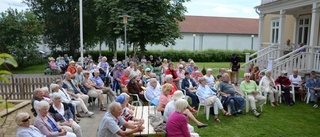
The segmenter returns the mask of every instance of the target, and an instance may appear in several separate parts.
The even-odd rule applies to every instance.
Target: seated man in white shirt
[[[302,87],[303,82],[301,77],[302,76],[298,75],[298,71],[299,70],[295,69],[293,70],[293,74],[289,76],[289,79],[294,86],[295,93],[296,92],[298,91],[300,96],[300,100],[303,101],[305,97],[304,98],[305,94],[305,93]]]
[[[183,91],[178,90],[174,92],[171,102],[170,100],[165,107],[164,114],[163,113],[164,119],[166,122],[168,118],[173,111],[175,111],[174,102],[175,101],[177,101],[179,99],[183,99],[184,97],[183,93],[181,92]],[[191,110],[187,109],[184,112],[184,114],[188,117],[198,125],[198,129],[199,128],[207,127],[209,125],[205,124],[204,124],[197,120],[194,116],[190,111]],[[194,128],[189,124],[188,123],[188,128],[190,132],[194,132]]]
[[[145,92],[145,95],[148,101],[149,100],[153,105],[157,106],[158,104],[158,103],[160,96],[162,93],[160,89],[161,88],[157,86],[157,82],[158,83],[156,79],[157,78],[151,78],[149,81],[150,84],[148,84]]]

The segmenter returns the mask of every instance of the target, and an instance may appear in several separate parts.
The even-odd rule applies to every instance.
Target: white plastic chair
[[[292,94],[293,101],[295,102],[295,92],[294,85],[290,85],[291,88],[290,93],[291,94]],[[281,85],[277,85],[278,90],[281,94],[279,96],[279,100],[281,104],[282,102],[282,97],[281,99],[282,93],[283,93],[285,92],[281,90]]]
[[[139,106],[143,106],[143,104],[140,99],[138,95],[139,94],[134,94],[128,93],[128,95],[132,96],[137,98],[137,100],[133,100],[131,103],[131,105],[134,105],[134,103],[136,107],[138,105]]]
[[[310,100],[311,95],[310,90],[306,85],[305,86],[307,90],[307,91],[304,101],[306,101],[306,104],[308,104]],[[318,97],[316,97],[316,102],[318,99]],[[316,96],[318,95],[316,94],[315,94]]]
[[[199,102],[198,110],[197,113],[197,117],[201,106],[202,106],[206,107],[204,108],[206,116],[206,119],[209,120],[210,108],[214,106],[212,104],[208,105],[205,104],[205,102]],[[202,99],[205,100],[205,98],[198,95],[197,91],[196,94],[198,97],[200,101]]]

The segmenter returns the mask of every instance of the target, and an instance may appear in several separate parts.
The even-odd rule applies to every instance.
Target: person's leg
[[[80,125],[79,125],[74,121],[73,120],[72,127],[72,128],[77,137],[82,137],[82,131]]]
[[[263,96],[258,94],[258,95],[255,96],[255,99],[259,101],[259,105],[261,108],[264,104],[266,100],[267,99]]]
[[[88,102],[89,96],[84,94],[82,94],[80,95],[79,93],[79,97],[82,99],[86,106],[89,106]]]
[[[106,93],[109,99],[111,103],[112,102],[115,100],[115,96],[116,96],[114,92],[112,92],[111,88],[107,87],[106,88],[102,90],[105,95]]]
[[[300,87],[298,91],[299,91],[300,99],[302,101],[303,101],[305,97],[304,90]]]
[[[273,90],[269,90],[269,98],[271,106],[274,106],[275,100],[275,94]]]
[[[290,96],[290,89],[289,88],[281,87],[282,91],[284,91],[285,100],[288,106],[289,104],[290,106],[290,99],[291,101]]]
[[[191,92],[187,90],[186,91],[186,95],[190,97],[192,101],[192,102],[191,106],[195,108],[199,107],[197,106],[199,102],[198,98],[196,94]]]
[[[190,111],[189,109],[186,109],[183,113],[187,115],[188,117],[189,118],[198,125],[203,125],[203,123],[197,120],[194,116]]]
[[[81,104],[79,104],[81,108],[84,113],[88,113],[89,112],[87,108],[87,107],[84,102],[81,98],[78,98],[74,100],[81,102],[79,103]]]
[[[228,112],[224,110],[223,107],[223,106],[219,98],[216,98],[215,101],[215,103],[214,103],[218,108],[219,109],[222,111],[224,115]]]
[[[234,98],[236,102],[237,108],[238,110],[236,111],[241,112],[244,108],[244,103],[245,101],[243,97],[236,95],[235,94]]]
[[[250,105],[252,109],[252,110],[256,110],[256,108],[255,99],[253,95],[249,94],[248,93],[247,98],[249,101]]]
[[[232,98],[229,102],[229,103],[231,107],[232,114],[236,114],[237,113],[236,109],[235,102]]]
[[[236,86],[239,80],[239,71],[235,71],[236,79],[235,84]]]
[[[68,132],[73,132],[73,129],[71,127],[67,126],[60,126]]]

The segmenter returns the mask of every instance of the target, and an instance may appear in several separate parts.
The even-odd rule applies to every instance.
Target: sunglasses
[[[28,119],[31,119],[30,115],[27,119],[23,120],[22,121],[22,122],[26,122],[30,120]]]

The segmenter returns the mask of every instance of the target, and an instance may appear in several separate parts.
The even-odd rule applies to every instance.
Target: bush
[[[150,50],[145,52],[145,55],[148,60],[150,55],[151,55],[155,58],[159,57],[160,55],[162,59],[165,58],[172,61],[177,61],[180,59],[182,59],[186,61],[190,58],[194,60],[196,62],[229,62],[231,57],[232,52],[233,53],[237,54],[241,62],[245,62],[245,53],[254,53],[254,51],[250,50],[245,50],[241,51],[237,50],[215,50],[211,49],[211,50],[200,51],[176,50],[167,50],[163,51],[157,50]],[[86,56],[89,54],[92,56],[95,61],[98,59],[99,55],[99,51],[89,51],[83,55]],[[107,57],[110,62],[113,57],[113,52],[109,51],[101,51],[102,55]],[[119,60],[123,60],[124,58],[124,51],[118,51],[117,54],[117,59]],[[126,55],[133,55],[133,51],[129,51]],[[140,59],[141,55],[141,52],[136,52]],[[78,53],[79,57],[80,53]]]

